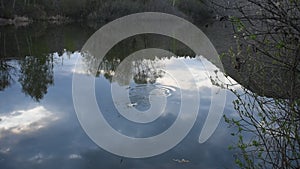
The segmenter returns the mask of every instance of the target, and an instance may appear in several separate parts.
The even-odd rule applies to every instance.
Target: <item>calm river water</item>
[[[136,36],[125,40],[119,43],[110,50],[101,64],[95,65],[92,58],[84,57],[80,50],[88,38],[97,30],[95,26],[83,23],[77,23],[65,25],[33,24],[26,27],[0,26],[1,63],[0,110],[0,169],[27,169],[38,168],[45,169],[62,168],[66,169],[133,168],[145,169],[152,168],[186,168],[190,169],[209,168],[235,168],[233,155],[234,151],[228,150],[228,146],[234,143],[234,137],[230,136],[231,131],[222,118],[212,136],[206,142],[199,144],[198,138],[210,108],[212,95],[219,97],[218,93],[222,90],[212,84],[208,73],[219,69],[203,56],[188,57],[194,54],[182,44],[167,37],[149,34]],[[163,70],[175,71],[176,76],[185,76],[186,72],[182,67],[182,63],[188,67],[194,78],[197,91],[191,91],[200,95],[199,110],[195,123],[189,133],[177,146],[162,154],[147,158],[125,158],[107,152],[92,141],[84,131],[79,122],[74,107],[72,93],[72,80],[74,73],[84,77],[87,72],[94,72],[96,99],[103,115],[113,129],[127,136],[139,138],[154,136],[168,129],[174,122],[179,113],[181,100],[181,94],[183,88],[179,88],[175,78]],[[143,111],[147,110],[151,107],[149,97],[161,96],[167,99],[167,104],[161,117],[149,123],[136,123],[128,120],[119,113],[116,104],[126,104],[125,108]],[[178,55],[172,57],[125,59],[130,54],[141,49],[159,47],[170,50]],[[113,101],[111,89],[112,84],[125,89],[129,97],[129,101],[120,99],[118,103]],[[228,117],[236,116],[232,103],[235,98],[230,92],[226,91],[226,98],[224,112]],[[74,70],[77,59],[85,61],[85,69],[81,71]],[[112,140],[116,146],[122,147],[122,141]],[[193,100],[187,100],[187,106],[193,107]],[[85,100],[90,100],[87,95],[81,95]],[[213,106],[222,106],[215,102]],[[214,32],[205,32],[210,35]],[[191,123],[187,119],[185,123]],[[99,133],[104,132],[99,129]],[[118,74],[119,78],[115,78]]]

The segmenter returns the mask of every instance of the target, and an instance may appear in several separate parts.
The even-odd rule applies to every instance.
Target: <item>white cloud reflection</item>
[[[219,80],[215,78],[217,77],[216,76],[225,84],[232,84],[230,83],[239,84],[231,78],[229,77],[225,77],[223,73],[224,72],[221,72],[219,68],[202,56],[198,56],[194,58],[187,57],[185,58],[174,58],[174,57],[169,60],[164,61],[166,65],[166,67],[176,73],[173,74],[184,76],[186,73],[190,73],[195,77],[191,80],[194,80],[196,85],[198,86],[198,88],[204,87],[211,88],[215,87],[220,88],[212,84],[212,80]],[[174,84],[174,80],[169,77],[165,76],[162,78],[158,79],[159,83],[172,85],[176,86],[176,80]],[[238,89],[242,87],[240,85],[236,85],[231,88]],[[182,69],[186,66],[190,72],[187,72]],[[186,90],[190,89],[192,87],[187,86]],[[183,62],[186,65],[182,65]],[[189,83],[192,84],[194,83]]]
[[[13,111],[9,113],[1,114],[0,117],[1,121],[0,122],[0,131],[10,131],[13,133],[18,134],[24,132],[28,132],[35,131],[39,129],[44,127],[50,122],[57,119],[51,112],[47,110],[42,106],[38,106],[36,107],[31,109],[25,110],[19,110]]]
[[[44,155],[40,153],[39,154],[32,156],[34,157],[29,158],[29,162],[30,161],[38,163],[42,163],[44,159]]]
[[[9,148],[1,148],[0,151],[0,153],[5,154],[10,152],[12,150]]]
[[[78,154],[70,154],[69,157],[69,159],[82,159],[82,156]]]
[[[35,163],[41,164],[42,163],[46,160],[52,159],[54,157],[51,155],[46,155],[42,153],[39,153],[29,158],[28,161]]]

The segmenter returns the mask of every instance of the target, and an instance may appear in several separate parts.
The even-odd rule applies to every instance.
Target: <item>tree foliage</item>
[[[212,5],[217,9],[223,9],[218,11],[226,11],[219,14],[232,23],[237,46],[233,47],[225,56],[235,58],[236,66],[239,71],[248,73],[248,79],[256,79],[256,85],[262,87],[266,80],[270,85],[262,89],[261,96],[251,91],[251,86],[246,86],[250,89],[235,90],[229,87],[232,92],[238,97],[233,103],[238,116],[237,118],[225,117],[225,121],[237,129],[232,135],[238,138],[238,142],[229,149],[239,149],[240,153],[236,155],[236,162],[240,168],[300,168],[300,95],[299,91],[300,83],[300,9],[300,0],[238,0],[240,1],[212,2]],[[227,87],[234,85],[232,83],[224,85],[222,81],[214,80],[215,84]],[[264,96],[265,90],[269,90],[272,95]]]
[[[53,74],[53,60],[52,56],[40,58],[35,57],[31,56],[27,56],[22,62],[21,60],[21,68],[20,72],[19,81],[22,86],[22,90],[25,94],[30,96],[31,97],[36,101],[38,101],[43,98],[46,93],[47,93],[48,87],[54,83]]]
[[[139,1],[135,0],[10,0],[0,0],[0,18],[14,18],[15,15],[20,16],[25,16],[31,19],[36,20],[45,20],[52,16],[63,16],[70,19],[75,20],[97,20],[103,22],[107,22],[122,16],[134,13],[141,12],[152,11],[156,11],[175,14],[179,15],[178,9],[188,15],[196,18],[198,16],[208,16],[204,11],[205,11],[202,5],[202,3],[197,0],[178,1],[168,0],[143,0]],[[200,7],[203,10],[195,10]]]

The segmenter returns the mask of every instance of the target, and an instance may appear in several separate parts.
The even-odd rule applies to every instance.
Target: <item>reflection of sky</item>
[[[33,131],[37,130],[41,128],[46,127],[47,123],[51,123],[50,122],[55,119],[52,117],[52,113],[48,111],[42,106],[40,106],[27,110],[19,110],[8,113],[1,114],[0,117],[1,121],[0,122],[0,130],[8,130],[16,134]]]
[[[232,138],[226,124],[222,121],[212,137],[208,141],[203,144],[198,144],[198,138],[209,108],[210,102],[210,89],[212,86],[208,78],[203,76],[205,72],[202,68],[201,64],[206,64],[206,68],[215,68],[210,66],[205,59],[202,63],[195,59],[184,59],[189,68],[197,79],[201,79],[197,83],[200,89],[201,100],[200,105],[200,112],[196,122],[190,133],[181,143],[171,150],[161,155],[145,159],[125,159],[111,154],[98,147],[89,139],[80,126],[73,107],[72,98],[72,74],[77,57],[79,57],[79,53],[69,55],[65,53],[62,57],[56,56],[56,62],[54,70],[54,86],[49,87],[48,92],[40,103],[35,102],[21,93],[21,87],[17,83],[0,93],[0,168],[7,169],[11,169],[15,168],[22,169],[41,168],[45,169],[60,168],[142,168],[226,168],[234,168],[232,153],[227,148],[232,142]],[[170,106],[170,114],[161,118],[161,121],[157,121],[139,129],[135,125],[125,121],[121,122],[116,113],[111,115],[107,110],[107,118],[114,127],[122,129],[128,134],[134,135],[142,132],[155,133],[163,131],[167,126],[172,124],[176,113],[172,114],[173,110]],[[234,112],[231,103],[235,97],[228,92],[225,111],[224,113],[228,115],[234,116]],[[109,82],[100,77],[96,80],[97,87],[96,91],[106,91],[109,87]],[[173,86],[167,78],[157,79],[160,84]],[[185,159],[190,161],[187,163],[178,163],[172,159]],[[111,109],[111,104],[108,99],[104,108]],[[102,96],[98,97],[100,103],[102,97],[109,97],[108,92]],[[172,98],[174,102],[178,101],[176,97]],[[171,60],[169,67],[172,67]]]

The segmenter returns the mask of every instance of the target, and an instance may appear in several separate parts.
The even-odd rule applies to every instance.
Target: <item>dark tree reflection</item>
[[[159,59],[155,59],[155,57],[151,57],[153,58],[143,59],[138,59],[128,60],[124,62],[120,66],[120,59],[116,59],[109,61],[110,60],[105,60],[101,62],[98,66],[96,65],[95,64],[93,68],[91,65],[87,66],[89,68],[88,72],[93,74],[97,76],[102,75],[108,80],[111,82],[113,81],[113,77],[120,85],[128,85],[131,78],[133,78],[134,82],[138,84],[144,84],[151,83],[151,84],[155,83],[157,78],[163,77],[164,73],[161,69],[163,69],[163,65],[160,65],[160,61]],[[93,62],[87,62],[90,63],[95,63]]]
[[[17,72],[16,71],[15,67],[11,66],[8,62],[1,60],[0,63],[0,91],[4,90],[6,88],[11,85],[14,81],[13,75]]]
[[[133,69],[134,76],[133,78],[135,83],[140,84],[155,83],[157,78],[163,77],[164,73],[161,69],[160,65],[158,65],[157,61],[153,60],[138,60],[134,62],[133,63]]]
[[[155,83],[157,78],[161,78],[165,73],[159,70],[165,66],[161,65],[162,59],[169,59],[173,56],[169,55],[163,56],[158,55],[156,56],[153,55],[149,56],[146,54],[139,56],[130,56],[134,53],[148,48],[152,48],[161,49],[173,53],[175,57],[184,57],[189,56],[194,57],[195,53],[187,46],[183,43],[175,39],[162,35],[154,34],[148,33],[150,34],[145,34],[137,35],[127,38],[119,42],[114,46],[106,53],[104,57],[99,55],[98,53],[92,54],[91,51],[83,51],[83,59],[85,63],[85,71],[95,76],[103,75],[106,79],[112,82],[113,78],[121,85],[128,85],[130,80],[128,79],[133,79],[135,83],[140,84]]]
[[[30,96],[31,97],[36,101],[38,101],[44,97],[44,96],[47,92],[48,87],[54,83],[53,76],[53,58],[49,57],[40,58],[29,56],[25,58],[25,59],[21,61],[20,68],[20,73],[19,81],[22,86],[22,90],[25,94]]]

